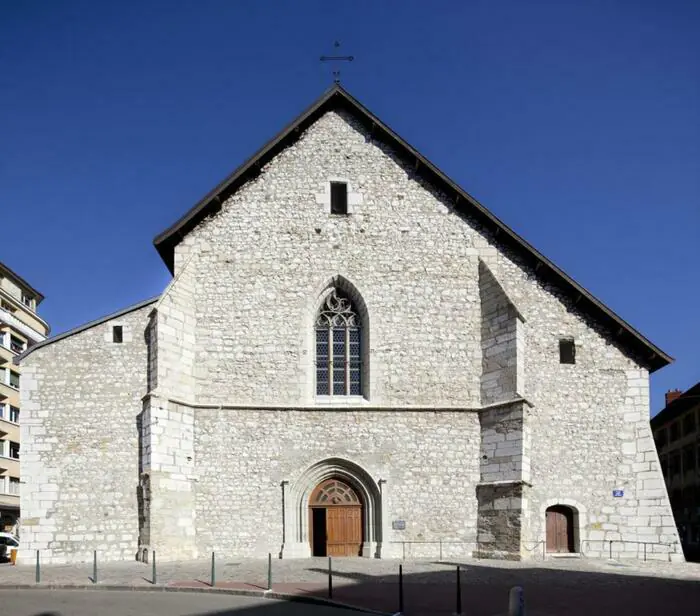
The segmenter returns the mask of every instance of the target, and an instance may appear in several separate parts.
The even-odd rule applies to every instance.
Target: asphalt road
[[[0,590],[0,615],[5,616],[237,616],[301,616],[307,614],[311,616],[358,616],[360,612],[324,606],[231,595],[216,595],[205,593],[169,592],[50,590]]]

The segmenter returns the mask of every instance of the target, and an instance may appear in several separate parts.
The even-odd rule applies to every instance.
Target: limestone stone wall
[[[401,556],[401,541],[436,541],[432,544],[416,544],[408,548],[437,556],[439,539],[446,541],[445,552],[470,555],[475,547],[477,502],[474,487],[479,477],[479,416],[473,412],[324,410],[312,411],[279,410],[278,411],[225,409],[197,409],[195,414],[196,488],[196,517],[197,543],[201,554],[213,550],[226,554],[245,556],[264,556],[269,552],[279,554],[283,541],[282,481],[294,485],[310,467],[331,458],[351,461],[363,468],[377,484],[381,479],[383,532],[381,556]],[[299,537],[297,528],[286,528],[287,544]],[[392,521],[405,521],[405,530],[392,530]],[[288,496],[287,507],[298,508],[301,504]]]
[[[648,391],[642,376],[632,397],[628,374],[644,374],[637,360],[617,346],[614,333],[601,331],[552,285],[541,283],[536,274],[469,219],[457,214],[448,202],[346,116],[329,112],[224,204],[220,212],[205,221],[177,247],[176,274],[189,269],[197,301],[195,397],[199,404],[317,405],[313,392],[313,316],[324,288],[340,274],[362,295],[369,317],[371,393],[368,400],[347,400],[348,405],[407,409],[414,405],[472,407],[480,404],[483,367],[479,263],[483,263],[520,316],[515,333],[516,346],[515,389],[532,403],[526,420],[532,423],[532,489],[522,507],[529,517],[523,524],[532,545],[544,539],[544,509],[551,500],[580,499],[582,541],[604,524],[615,525],[621,537],[675,540],[666,498],[650,486],[661,479],[647,433]],[[329,179],[348,178],[355,196],[350,217],[329,216],[324,196]],[[574,339],[578,348],[576,365],[560,365],[557,345],[562,337]],[[645,503],[658,498],[644,528],[632,525]],[[636,495],[613,500],[613,487],[635,484]],[[179,294],[177,280],[170,293]]]
[[[106,323],[37,350],[27,357],[23,389],[23,509],[28,517],[25,548],[46,550],[49,559],[81,559],[97,545],[114,559],[134,554],[139,524],[137,489],[141,499],[141,545],[180,559],[213,550],[242,555],[260,555],[281,549],[283,532],[303,552],[303,512],[298,512],[299,533],[283,525],[282,502],[303,493],[303,483],[324,460],[346,460],[368,483],[373,505],[382,502],[382,555],[396,555],[402,540],[475,540],[479,516],[477,499],[508,509],[506,538],[493,536],[493,552],[533,554],[544,539],[546,507],[563,503],[576,509],[578,545],[588,554],[603,554],[605,540],[619,541],[620,555],[637,556],[632,541],[671,543],[677,539],[649,427],[648,374],[618,343],[617,332],[603,332],[562,295],[416,175],[412,163],[404,164],[347,116],[330,111],[185,238],[175,249],[175,277],[154,309],[148,334],[158,342],[148,353],[142,336],[149,322],[147,309],[125,315],[125,343],[118,349],[106,343]],[[314,385],[314,317],[325,290],[340,281],[363,308],[365,395],[337,400],[317,400]],[[492,402],[520,404],[521,452],[509,451],[510,460],[483,460],[478,408]],[[349,182],[350,216],[329,215],[328,185],[339,177]],[[559,339],[575,339],[576,365],[559,364]],[[501,464],[510,465],[517,490],[492,485],[486,495],[483,484],[500,480]],[[653,553],[668,558],[668,546],[656,546]],[[406,522],[406,530],[391,530],[393,520]],[[137,452],[137,420],[142,450]]]
[[[138,468],[139,462],[137,420],[146,386],[147,355],[143,332],[151,309],[149,305],[34,351],[23,362],[21,439],[21,541],[20,558],[25,562],[33,562],[36,550],[41,550],[42,562],[90,561],[95,548],[107,560],[133,559],[136,553],[138,532],[137,503]],[[123,343],[112,343],[112,325],[123,325]]]

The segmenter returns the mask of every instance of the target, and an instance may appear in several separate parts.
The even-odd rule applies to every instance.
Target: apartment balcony
[[[5,402],[15,406],[19,407],[20,398],[19,397],[19,389],[1,381],[0,382],[0,402]]]
[[[12,458],[0,456],[0,472],[10,476],[19,477],[20,475],[20,463],[19,459]]]
[[[17,442],[21,441],[20,440],[20,428],[19,424],[11,421],[7,417],[2,417],[0,420],[0,439],[5,440]]]
[[[20,499],[19,494],[15,495],[14,494],[0,493],[0,508],[7,509],[15,509],[19,510],[20,503]]]

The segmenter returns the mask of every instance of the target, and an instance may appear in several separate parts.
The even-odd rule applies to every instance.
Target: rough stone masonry
[[[22,358],[22,559],[40,550],[43,562],[85,562],[97,549],[102,560],[146,559],[153,549],[164,560],[196,558],[214,551],[234,557],[312,555],[310,497],[318,484],[332,477],[350,486],[362,504],[358,554],[367,557],[400,557],[403,542],[412,542],[412,555],[434,554],[439,541],[446,555],[525,559],[546,549],[639,559],[644,542],[650,559],[683,559],[649,426],[649,372],[667,363],[666,356],[471,200],[337,85],[282,134],[155,242],[174,276],[159,297],[40,344]],[[354,395],[318,395],[321,357],[314,323],[324,300],[336,292],[353,304],[361,339],[361,381]],[[332,214],[332,182],[346,187],[346,211]],[[561,340],[575,343],[575,363],[560,363]],[[115,341],[114,326],[122,327],[122,342]],[[345,379],[336,362],[332,379]]]

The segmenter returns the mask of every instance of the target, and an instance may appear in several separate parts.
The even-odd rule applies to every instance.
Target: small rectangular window
[[[680,438],[680,423],[677,421],[670,425],[670,442],[674,442]]]
[[[695,468],[695,452],[693,446],[690,446],[683,449],[683,473],[690,473],[694,472]]]
[[[118,325],[114,325],[112,329],[112,334],[113,342],[116,343],[122,343],[123,341],[123,327]]]
[[[33,298],[23,293],[22,296],[22,300],[25,306],[32,308]]]
[[[676,453],[670,456],[670,474],[672,478],[680,473],[681,459],[680,453]]]
[[[688,414],[687,414],[683,420],[683,428],[684,436],[690,435],[694,433],[696,428],[695,411],[692,411]]]
[[[662,428],[657,431],[655,435],[655,439],[656,445],[659,449],[663,447],[667,444],[667,433],[665,428]]]
[[[563,364],[575,364],[575,343],[573,339],[560,339],[559,343],[560,363]]]
[[[20,375],[10,370],[9,375],[9,385],[14,388],[19,388],[20,384]]]
[[[12,441],[10,441],[9,449],[11,458],[18,459],[20,458],[20,444]]]
[[[19,495],[20,491],[20,479],[18,478],[10,477],[9,480],[9,493],[15,495]]]
[[[17,423],[19,423],[20,409],[14,406],[10,405],[9,417],[9,421]]]
[[[10,347],[13,352],[19,353],[23,352],[25,347],[25,343],[21,340],[14,336],[10,336]]]
[[[344,215],[348,214],[347,203],[347,184],[343,182],[331,182],[330,189],[331,187],[331,214]]]

